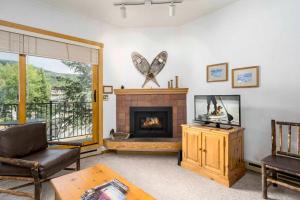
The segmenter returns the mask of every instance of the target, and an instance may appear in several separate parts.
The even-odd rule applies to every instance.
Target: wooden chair
[[[279,185],[300,192],[300,186],[290,181],[278,179],[278,173],[285,173],[296,177],[300,177],[300,123],[285,122],[281,122],[273,120],[271,121],[272,129],[272,154],[266,157],[262,161],[262,188],[263,198],[267,200],[267,189],[269,185],[273,184],[273,186]],[[296,152],[292,151],[292,129],[297,128],[297,148]],[[285,152],[283,142],[284,144],[284,139],[283,127],[287,127],[288,132],[287,135],[287,148]],[[279,146],[277,149],[277,138],[279,138]],[[276,135],[277,130],[279,131],[279,136]]]

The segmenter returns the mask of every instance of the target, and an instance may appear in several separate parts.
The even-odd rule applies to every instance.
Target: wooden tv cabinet
[[[227,129],[214,128],[198,125],[182,125],[182,159],[181,166],[191,170],[199,174],[207,177],[228,187],[230,187],[240,178],[245,174],[243,140],[244,128],[238,127],[226,130]]]

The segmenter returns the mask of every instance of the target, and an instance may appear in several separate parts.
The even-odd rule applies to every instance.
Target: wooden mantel
[[[117,95],[130,95],[130,94],[134,95],[139,94],[139,95],[142,94],[148,95],[153,94],[187,94],[188,90],[188,88],[154,88],[151,88],[147,89],[115,89],[114,92]]]

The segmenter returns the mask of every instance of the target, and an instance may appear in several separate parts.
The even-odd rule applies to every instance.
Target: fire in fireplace
[[[161,128],[162,126],[160,119],[157,117],[146,117],[146,119],[142,119],[141,123],[141,127],[144,128],[148,129],[151,128]]]
[[[172,137],[172,107],[130,107],[130,127],[131,137]]]

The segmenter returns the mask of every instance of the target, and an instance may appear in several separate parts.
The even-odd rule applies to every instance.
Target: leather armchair
[[[28,181],[35,186],[35,190],[34,194],[24,192],[16,191],[20,186],[8,189],[0,189],[0,192],[20,196],[24,196],[39,200],[41,191],[42,182],[49,179],[53,175],[62,170],[67,168],[71,164],[76,163],[76,168],[73,170],[80,170],[80,151],[81,143],[57,142],[47,142],[46,127],[46,123],[37,123],[33,124],[28,124],[11,127],[0,131],[0,180],[21,180]],[[60,149],[48,148],[49,145],[67,145],[71,147],[69,148]],[[27,186],[28,184],[22,186]]]

